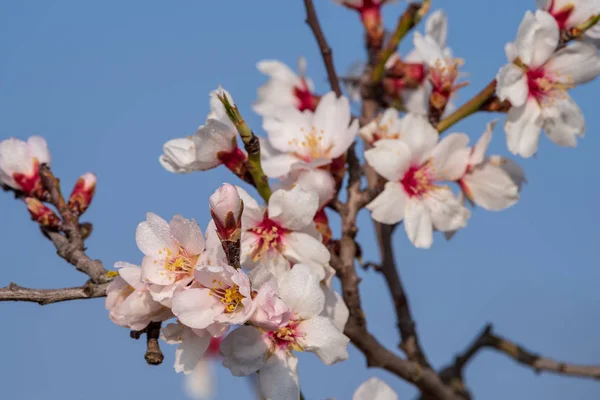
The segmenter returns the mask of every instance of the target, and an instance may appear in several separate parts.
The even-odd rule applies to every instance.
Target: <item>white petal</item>
[[[438,44],[440,48],[446,48],[447,39],[448,21],[445,12],[440,9],[433,12],[428,18],[425,25],[425,30],[426,36],[430,37]]]
[[[544,67],[554,76],[557,81],[568,84],[580,84],[588,82],[596,78],[600,73],[600,57],[595,46],[581,42],[575,42],[556,52]]]
[[[179,215],[174,216],[169,225],[172,235],[187,252],[191,255],[199,255],[204,249],[205,245],[204,236],[203,236],[200,228],[194,219],[189,220]]]
[[[306,233],[300,232],[291,232],[286,234],[283,243],[285,247],[283,252],[284,256],[294,263],[307,264],[313,266],[321,266],[328,263],[330,260],[330,253],[320,240]],[[318,278],[322,279],[324,276]]]
[[[409,113],[402,120],[402,141],[408,145],[412,155],[412,163],[421,164],[429,157],[431,152],[439,140],[439,134],[426,118],[426,116]]]
[[[315,192],[318,196],[318,202],[319,208],[321,208],[331,201],[335,194],[336,188],[335,180],[330,172],[322,169],[306,168],[295,168],[289,178],[282,180],[282,184],[286,184],[290,187],[296,185],[308,192]]]
[[[269,177],[275,178],[283,176],[289,173],[293,165],[301,161],[292,153],[283,153],[274,148],[267,139],[260,138],[261,152],[261,163],[264,173]]]
[[[263,121],[263,128],[267,133],[270,144],[276,149],[282,152],[299,152],[306,149],[300,144],[305,140],[305,135],[311,132],[312,124],[312,113],[308,112],[304,113],[300,112],[297,108],[286,107],[278,109],[277,114],[266,116]]]
[[[473,147],[469,162],[470,166],[475,166],[483,162],[487,149],[492,138],[492,133],[498,120],[493,120],[488,123],[484,132],[480,138],[477,142]]]
[[[513,62],[518,56],[518,50],[514,42],[507,42],[505,46],[505,53],[507,58],[509,62]]]
[[[431,37],[427,36],[423,37],[419,32],[415,32],[414,36],[413,43],[416,49],[419,53],[425,63],[431,67],[435,67],[438,62],[444,63],[445,58],[442,49],[436,41]]]
[[[163,167],[170,172],[179,173],[187,173],[201,168],[200,164],[196,162],[196,151],[194,143],[191,139],[185,138],[178,138],[170,140],[163,145],[163,154],[159,159]]]
[[[390,181],[399,181],[410,166],[412,155],[409,147],[401,140],[390,139],[378,140],[373,147],[365,152],[365,158],[369,164],[373,167],[378,174]]]
[[[177,323],[171,323],[162,327],[161,334],[161,339],[165,341],[168,344],[177,344],[181,343],[183,337],[183,333],[187,328],[182,325],[183,324]]]
[[[115,268],[119,269],[119,275],[124,279],[127,284],[131,286],[135,289],[140,289],[144,286],[141,279],[142,271],[140,267],[136,265],[131,264],[124,262],[115,262]]]
[[[230,370],[234,376],[246,376],[257,371],[263,367],[269,348],[268,344],[263,336],[264,334],[254,327],[248,326],[242,326],[229,333],[221,343],[220,349],[224,358],[223,365]]]
[[[521,190],[522,185],[527,182],[525,174],[523,170],[517,163],[510,159],[504,157],[498,156],[489,156],[489,161],[493,164],[503,169],[509,176],[514,183],[518,186],[519,190]]]
[[[259,378],[259,384],[262,395],[266,400],[299,400],[299,389],[297,368],[298,360],[294,355],[288,356],[283,352],[276,352],[268,358],[264,366],[260,369]]]
[[[300,80],[297,74],[290,69],[287,65],[277,60],[261,60],[257,65],[257,69],[264,74],[269,76],[273,79],[279,80],[293,86],[293,85],[298,84]]]
[[[500,211],[513,205],[519,200],[519,188],[505,171],[489,162],[484,162],[468,174],[463,180],[468,189],[473,202],[484,209],[492,211]]]
[[[465,173],[468,163],[471,150],[468,146],[469,138],[465,133],[451,133],[443,138],[437,145],[432,152],[433,169],[437,180],[446,180],[451,181],[459,179]]]
[[[204,329],[215,321],[215,317],[223,312],[223,304],[213,296],[210,290],[194,288],[183,291],[173,298],[172,307],[173,312],[183,324],[195,329]]]
[[[230,126],[216,119],[209,119],[205,125],[200,127],[194,134],[192,138],[195,146],[196,154],[195,156],[200,169],[205,170],[215,167],[222,162],[218,157],[220,152],[230,152],[236,147],[235,143],[236,131]]]
[[[354,394],[352,400],[398,400],[397,394],[384,382],[377,378],[373,377],[361,384]]]
[[[227,131],[235,133],[236,131],[233,124],[230,120],[227,115],[224,107],[220,100],[218,99],[217,94],[221,95],[227,98],[231,105],[236,105],[235,104],[230,93],[219,85],[217,89],[212,91],[210,94],[210,106],[211,112],[208,118],[213,118],[218,121],[222,124],[228,127]]]
[[[241,199],[244,205],[244,209],[242,215],[242,227],[244,230],[248,230],[254,227],[260,223],[263,219],[264,214],[264,210],[260,207],[256,200],[246,192],[242,187],[236,186]]]
[[[321,313],[325,302],[324,294],[320,287],[319,280],[314,274],[309,266],[301,264],[297,264],[286,274],[282,278],[279,283],[279,295],[293,313],[302,319],[310,318]]]
[[[523,107],[513,107],[508,112],[504,127],[507,135],[507,144],[508,148],[513,154],[517,154],[523,157],[530,157],[537,151],[543,120],[540,107],[535,99],[529,99]]]
[[[318,208],[318,195],[314,192],[310,192],[304,191],[300,186],[296,186],[289,191],[280,189],[274,192],[269,200],[268,211],[269,218],[278,223],[283,227],[292,230],[296,230],[301,229],[311,223]]]
[[[174,366],[177,373],[182,372],[189,375],[195,368],[207,349],[210,342],[211,337],[208,335],[199,336],[190,329],[186,329],[183,333],[182,337],[182,341],[175,353],[175,362]]]
[[[371,215],[373,219],[379,222],[387,224],[394,224],[400,222],[404,217],[405,205],[407,201],[407,195],[400,183],[392,182],[387,182],[383,191],[370,203],[365,207],[371,211]]]
[[[433,191],[423,199],[423,203],[427,211],[431,218],[434,228],[443,232],[456,230],[465,226],[470,216],[470,211],[464,207],[458,199],[454,195],[450,189],[446,188],[442,188]]]
[[[44,138],[40,136],[32,136],[28,138],[27,143],[29,148],[29,152],[32,158],[36,158],[40,164],[50,164],[51,158],[49,150],[46,142]]]
[[[496,77],[497,82],[496,93],[500,100],[509,100],[512,106],[519,107],[523,105],[526,102],[529,91],[527,81],[527,77],[523,71],[514,64],[507,64],[500,68]]]
[[[188,396],[197,400],[208,400],[213,398],[214,394],[214,378],[212,369],[210,363],[207,359],[201,359],[196,366],[190,375],[186,376],[185,386]]]
[[[298,332],[304,336],[297,340],[305,351],[310,351],[315,353],[327,366],[348,359],[348,350],[349,338],[347,337],[337,329],[330,319],[321,316],[317,316],[301,322],[297,328]]]
[[[405,214],[404,223],[406,232],[409,239],[417,248],[427,248],[431,247],[433,240],[433,227],[431,217],[420,200],[416,198],[411,198],[410,197],[405,209]]]
[[[583,137],[585,132],[585,122],[580,108],[570,96],[566,95],[565,99],[555,100],[553,103],[542,108],[543,120],[544,118],[543,127],[548,137],[555,143],[561,146],[570,147],[575,147],[577,144],[577,137]]]
[[[547,12],[538,10],[534,15],[528,10],[520,26],[515,43],[517,47],[519,57],[524,64],[533,69],[538,67],[544,64],[556,50],[559,39],[559,29],[556,20]]]
[[[146,221],[140,223],[137,228],[136,233],[136,241],[139,248],[145,255],[159,256],[158,252],[169,248],[173,253],[177,253],[177,246],[172,237],[171,236],[169,224],[164,219],[153,213],[147,213],[146,217]]]

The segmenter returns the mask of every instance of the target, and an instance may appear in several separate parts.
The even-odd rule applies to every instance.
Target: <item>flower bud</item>
[[[50,154],[46,142],[42,137],[36,136],[32,136],[26,142],[15,138],[10,138],[0,142],[0,185],[7,187],[31,197],[44,198],[44,192],[39,173],[41,165],[49,165],[51,160]]]
[[[209,198],[211,214],[215,223],[218,235],[221,240],[235,241],[240,239],[241,217],[243,210],[243,203],[235,186],[225,183]]]
[[[79,178],[76,183],[70,196],[68,204],[69,208],[77,215],[81,215],[86,211],[90,204],[94,195],[96,186],[96,176],[92,173],[86,173]]]
[[[60,226],[61,222],[60,218],[51,209],[35,198],[30,197],[25,199],[26,204],[29,212],[33,220],[37,222],[41,227],[53,230],[57,230]]]

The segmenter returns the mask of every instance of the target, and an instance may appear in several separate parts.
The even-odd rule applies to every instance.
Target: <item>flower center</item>
[[[266,211],[265,213],[262,222],[251,230],[251,232],[258,236],[258,242],[252,254],[252,259],[255,263],[266,253],[273,251],[282,252],[284,248],[282,241],[282,236],[289,231],[282,227],[274,221],[268,218]]]
[[[565,98],[568,90],[574,87],[571,77],[564,77],[567,83],[558,82],[557,80],[558,74],[553,73],[542,67],[535,69],[530,69],[526,71],[529,95],[536,99],[541,105],[551,105],[557,100],[561,100]]]
[[[417,196],[421,196],[437,187],[434,183],[434,180],[432,168],[429,161],[421,166],[411,166],[405,174],[401,181],[405,191],[410,197]]]
[[[567,28],[567,22],[569,18],[572,14],[576,6],[572,3],[567,4],[560,9],[555,9],[555,0],[552,0],[548,9],[548,11],[555,19],[558,25],[560,30],[563,30]]]
[[[315,97],[308,88],[308,86],[303,78],[301,78],[301,82],[300,87],[294,87],[294,94],[297,100],[298,100],[298,104],[297,108],[301,111],[309,110],[310,111],[314,111],[318,102],[319,101],[315,101]]]
[[[175,255],[169,248],[164,248],[163,250],[159,250],[158,254],[164,257],[164,268],[168,271],[174,273],[179,276],[180,275],[184,276],[193,274],[198,256],[192,256],[180,245],[178,251]]]
[[[297,351],[303,351],[304,349],[297,343],[297,339],[302,336],[297,332],[297,327],[300,321],[291,321],[284,327],[282,327],[275,331],[271,331],[266,335],[271,339],[272,343],[272,350],[281,349],[288,351],[294,350]]]
[[[391,131],[391,125],[388,123],[384,123],[386,124],[382,124],[378,125],[378,131],[377,131],[373,133],[373,140],[374,142],[379,140],[388,139],[398,139],[401,137],[401,133],[396,131]]]
[[[304,138],[300,141],[295,138],[289,141],[289,144],[297,146],[300,150],[296,154],[297,157],[309,163],[313,160],[318,159],[330,159],[329,153],[333,145],[324,146],[324,130],[317,131],[316,127],[313,126],[307,134],[304,128],[299,128]]]
[[[239,291],[239,286],[235,285],[229,287],[224,285],[222,281],[217,281],[216,278],[213,282],[213,286],[209,295],[217,297],[225,306],[225,313],[232,313],[242,304],[242,300],[245,298]]]

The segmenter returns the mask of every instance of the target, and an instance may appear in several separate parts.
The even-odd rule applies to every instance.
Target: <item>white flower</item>
[[[423,116],[407,114],[402,122],[406,127],[401,140],[381,140],[375,143],[375,147],[365,152],[366,161],[382,176],[388,180],[382,193],[366,207],[372,212],[372,218],[382,223],[392,224],[404,221],[405,229],[410,240],[416,247],[429,248],[432,243],[433,228],[443,232],[455,230],[466,225],[470,212],[456,198],[447,186],[439,186],[437,182],[457,180],[462,175],[466,168],[468,149],[468,137],[464,134],[450,134],[438,143],[438,133]]]
[[[200,256],[205,250],[205,241],[201,231],[195,220],[189,220],[177,215],[168,223],[160,217],[152,213],[147,213],[147,219],[138,225],[136,232],[136,241],[139,248],[145,255],[142,262],[142,279],[146,282],[152,284],[151,290],[155,300],[159,301],[168,306],[173,295],[178,288],[183,288],[193,280],[194,274]]]
[[[524,173],[518,165],[509,160],[499,156],[485,157],[486,150],[491,140],[493,129],[495,125],[495,121],[488,124],[485,132],[473,147],[470,155],[465,173],[458,181],[464,195],[472,202],[485,209],[492,211],[500,211],[513,205],[518,201],[520,186],[525,180]]]
[[[289,322],[272,331],[263,331],[251,326],[243,326],[230,333],[222,342],[221,351],[224,357],[223,365],[231,370],[233,376],[246,376],[259,370],[259,382],[262,395],[266,399],[289,400],[298,400],[299,390],[297,370],[297,358],[291,351],[313,351],[327,366],[348,358],[347,347],[350,340],[340,332],[328,318],[320,316],[325,301],[324,295],[319,286],[319,280],[308,266],[298,264],[279,280],[279,295],[293,313]]]
[[[107,297],[105,303],[106,309],[109,310],[109,317],[116,324],[134,330],[143,330],[151,321],[162,321],[172,317],[170,310],[154,300],[148,290],[148,285],[141,282],[141,267],[123,262],[117,262],[114,267],[119,269],[119,275],[107,286]]]
[[[388,108],[379,116],[374,120],[360,129],[360,136],[368,143],[372,144],[381,139],[401,139],[401,132],[405,129],[402,125],[402,119],[401,119],[398,111],[394,108]]]
[[[534,14],[527,12],[520,26],[515,43],[507,45],[507,55],[511,63],[502,67],[497,74],[497,95],[502,100],[509,100],[512,106],[508,113],[505,123],[508,147],[511,152],[528,158],[537,152],[540,133],[543,128],[550,139],[558,145],[572,147],[576,146],[578,136],[583,136],[585,131],[585,123],[580,109],[566,91],[576,85],[593,80],[600,72],[600,59],[594,46],[580,42],[573,43],[557,51],[559,40],[559,29],[555,19],[545,11],[538,11]],[[518,59],[518,65],[513,64]]]
[[[162,166],[170,172],[179,173],[208,170],[222,164],[233,171],[239,170],[246,159],[245,153],[237,147],[236,139],[237,131],[227,116],[223,106],[216,94],[222,94],[228,97],[230,102],[234,104],[230,94],[220,87],[210,93],[210,113],[207,117],[205,125],[200,126],[191,138],[180,138],[167,141],[163,147],[163,153],[159,159]]]
[[[290,268],[290,263],[301,263],[310,265],[320,279],[324,278],[323,266],[329,262],[330,254],[326,247],[321,243],[320,236],[314,226],[313,219],[318,208],[318,202],[317,195],[312,192],[307,192],[296,186],[288,191],[281,189],[275,191],[270,198],[266,209],[262,207],[243,189],[237,188],[244,203],[244,211],[242,215],[241,263],[245,267],[251,269],[259,266],[265,268],[276,277]]]
[[[397,394],[384,382],[377,378],[373,377],[366,381],[361,384],[357,389],[354,394],[352,400],[398,400]]]
[[[313,81],[306,77],[306,61],[302,56],[298,61],[298,74],[294,73],[287,65],[275,60],[263,60],[256,65],[259,71],[271,77],[270,80],[258,89],[258,99],[253,106],[253,110],[260,115],[265,116],[276,115],[281,108],[294,108],[302,111],[307,110],[314,111],[319,101],[319,97],[314,94],[314,86]]]
[[[20,191],[29,196],[39,196],[43,190],[39,174],[39,168],[41,164],[50,164],[51,158],[46,142],[41,136],[32,136],[25,142],[15,138],[6,139],[0,142],[0,186],[5,185],[13,189]]]
[[[548,12],[554,17],[560,30],[569,30],[583,24],[596,15],[600,14],[600,3],[595,0],[536,0],[537,6],[540,9]],[[600,39],[600,26],[597,24],[585,32],[586,36],[592,39]]]

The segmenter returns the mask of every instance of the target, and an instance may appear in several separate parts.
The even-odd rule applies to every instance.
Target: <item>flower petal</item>
[[[267,400],[298,400],[300,391],[299,387],[297,370],[298,360],[294,355],[288,356],[283,352],[278,351],[269,357],[260,370],[259,379],[259,384],[262,396]]]
[[[186,392],[190,398],[198,400],[208,400],[214,398],[214,382],[213,384],[214,377],[210,361],[206,359],[200,359],[193,371],[186,378],[185,384]]]
[[[240,197],[243,202],[244,208],[242,215],[242,226],[245,231],[251,229],[260,223],[263,219],[264,214],[264,210],[260,207],[256,200],[246,192],[242,187],[236,186]]]
[[[158,256],[161,250],[168,249],[175,253],[177,252],[177,246],[171,235],[169,224],[164,219],[153,213],[146,213],[146,221],[140,223],[137,228],[136,233],[136,241],[139,248],[146,255]]]
[[[409,198],[405,210],[404,224],[407,235],[410,241],[418,248],[427,248],[431,247],[433,240],[433,227],[431,218],[423,203],[418,198]]]
[[[430,37],[438,44],[440,48],[445,48],[447,43],[447,39],[448,23],[447,17],[444,11],[440,9],[438,9],[431,14],[426,21],[425,26],[425,30],[426,36]]]
[[[553,103],[542,108],[542,113],[544,121],[543,126],[548,137],[555,143],[561,146],[568,147],[575,147],[577,144],[577,137],[583,137],[585,132],[585,122],[580,108],[571,97],[567,95],[564,99],[557,100]]]
[[[519,188],[510,177],[503,169],[488,162],[484,162],[463,178],[464,183],[468,188],[470,196],[473,202],[484,209],[492,211],[500,211],[513,205],[519,200]]]
[[[173,312],[183,324],[191,328],[198,329],[204,329],[215,321],[216,316],[223,312],[223,304],[213,295],[209,289],[192,288],[184,291],[173,298],[172,309]]]
[[[402,140],[383,139],[376,142],[373,148],[365,151],[365,158],[369,164],[374,168],[377,173],[385,178],[389,181],[399,181],[410,166],[412,155],[409,147]]]
[[[411,161],[416,164],[422,164],[425,160],[429,158],[431,152],[436,145],[439,139],[439,134],[426,118],[426,116],[409,113],[404,116],[401,123],[402,127],[401,132],[403,133],[402,137],[402,141],[407,144],[411,152],[412,159]]]
[[[470,166],[474,166],[478,165],[484,161],[486,152],[490,142],[492,138],[492,133],[498,120],[493,120],[488,123],[484,132],[480,138],[477,142],[473,147],[469,162]]]
[[[297,264],[279,280],[279,295],[292,312],[302,319],[310,318],[319,314],[323,310],[325,298],[324,294],[320,287],[319,280],[308,265]]]
[[[529,99],[523,107],[513,107],[508,112],[504,127],[507,135],[507,144],[509,151],[527,158],[532,156],[537,151],[543,120],[540,107],[535,99]]]
[[[400,222],[404,217],[405,208],[408,198],[406,193],[400,184],[395,182],[387,182],[383,191],[371,202],[365,207],[370,210],[372,218],[377,221],[386,224],[394,224]]]
[[[280,189],[274,192],[269,200],[268,207],[268,212],[269,218],[278,223],[283,227],[292,230],[296,230],[301,229],[311,223],[318,208],[318,195],[314,192],[310,192],[304,191],[300,186],[296,186],[289,191]]]
[[[254,327],[248,326],[241,326],[230,333],[222,340],[220,347],[221,353],[224,357],[223,366],[229,369],[234,376],[247,376],[262,368],[265,363],[269,349],[268,342],[264,339],[264,334]]]
[[[261,138],[260,140],[261,148],[261,163],[264,173],[269,177],[275,178],[283,176],[289,173],[294,164],[301,162],[293,153],[281,153],[270,144],[269,140]]]
[[[211,337],[207,334],[200,336],[198,335],[188,328],[183,331],[182,337],[182,341],[175,353],[175,361],[174,366],[177,373],[182,372],[189,375],[196,367],[202,357],[203,357],[210,342]]]
[[[600,57],[595,46],[581,42],[575,42],[556,52],[554,56],[547,62],[545,66],[554,77],[556,81],[567,84],[580,84],[588,82],[596,78],[600,73]]]
[[[423,203],[430,217],[434,227],[438,230],[443,232],[456,230],[465,226],[470,216],[470,211],[462,205],[449,188],[442,188],[433,191],[423,199]]]
[[[527,77],[523,71],[514,64],[507,64],[500,68],[496,77],[497,84],[496,89],[496,94],[500,100],[509,100],[512,106],[519,107],[523,105],[527,100],[529,89],[527,81]]]
[[[442,180],[453,181],[459,179],[466,171],[471,150],[468,146],[469,138],[465,133],[451,133],[443,138],[437,145],[432,152],[433,170],[437,180]]]
[[[317,316],[301,322],[297,328],[298,332],[301,336],[298,341],[305,351],[310,351],[315,353],[327,366],[348,359],[348,350],[349,338],[339,331],[330,319],[321,316]]]
[[[544,64],[556,50],[559,42],[559,29],[556,20],[549,13],[539,10],[534,14],[529,11],[527,11],[520,25],[515,43],[521,61],[530,68],[534,69]]]
[[[169,225],[171,233],[173,236],[186,251],[191,255],[199,255],[204,249],[205,245],[205,241],[200,228],[194,219],[189,220],[179,215],[174,216]]]
[[[285,248],[283,252],[284,256],[295,263],[305,264],[315,266],[322,266],[330,262],[330,253],[320,240],[304,232],[292,232],[285,235],[283,242]],[[324,278],[324,273],[323,276],[319,276],[319,280]]]
[[[373,377],[361,384],[354,394],[352,400],[398,400],[397,394],[384,382],[377,378]]]

